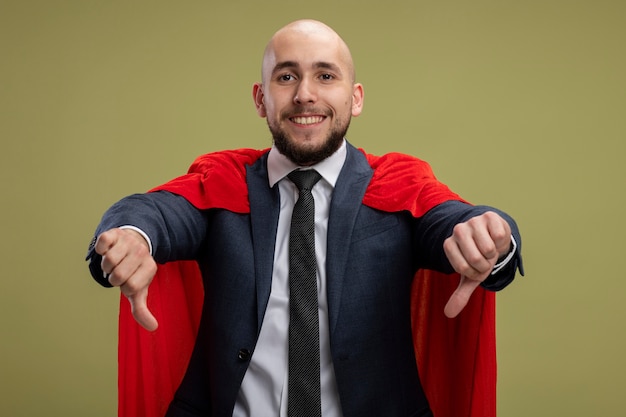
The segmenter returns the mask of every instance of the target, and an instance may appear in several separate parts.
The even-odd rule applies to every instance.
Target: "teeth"
[[[295,123],[305,125],[319,123],[323,120],[323,116],[310,116],[306,117],[293,117],[291,120]]]

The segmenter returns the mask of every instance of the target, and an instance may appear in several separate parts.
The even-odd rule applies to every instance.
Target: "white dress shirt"
[[[232,417],[248,417],[287,416],[289,302],[288,259],[289,234],[292,212],[299,193],[297,187],[285,176],[298,167],[280,153],[273,147],[268,155],[268,171],[270,188],[278,183],[280,195],[280,209],[273,269],[271,290],[258,341],[240,389]],[[316,254],[319,314],[321,372],[321,400],[323,417],[341,417],[342,415],[330,349],[328,312],[326,282],[326,268],[327,230],[330,204],[333,190],[346,157],[346,142],[330,157],[311,167],[319,172],[323,178],[311,189],[315,202],[315,250]]]

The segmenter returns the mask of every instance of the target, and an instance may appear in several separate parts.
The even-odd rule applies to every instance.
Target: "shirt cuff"
[[[146,241],[149,247],[149,251],[151,256],[153,253],[153,249],[151,241],[147,234],[142,230],[134,226],[130,225],[119,226],[120,229],[129,229],[134,231],[140,234]]]
[[[501,261],[496,264],[493,269],[490,275],[494,275],[501,271],[513,258],[515,256],[517,249],[517,244],[512,234],[511,236],[512,248],[508,255]]]

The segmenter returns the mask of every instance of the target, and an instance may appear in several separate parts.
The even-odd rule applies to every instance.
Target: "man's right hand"
[[[111,285],[119,287],[122,293],[128,298],[134,318],[141,326],[150,331],[155,331],[159,324],[148,308],[147,304],[148,288],[157,270],[157,265],[150,253],[148,243],[141,234],[131,229],[114,228],[107,231],[98,236],[95,246],[95,251],[102,256],[101,268]]]

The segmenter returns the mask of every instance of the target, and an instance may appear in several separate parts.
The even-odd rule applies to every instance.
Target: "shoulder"
[[[253,165],[264,156],[269,150],[239,149],[235,150],[214,152],[199,156],[190,167],[187,174],[181,176],[151,190],[155,191],[164,190],[182,196],[198,209],[221,208],[236,212],[243,213],[249,212],[248,196],[246,181],[246,169],[249,165]]]
[[[269,149],[261,150],[246,148],[220,151],[204,154],[196,158],[188,170],[189,174],[206,174],[218,172],[223,173],[238,173],[245,174],[246,166],[252,165],[260,158],[269,152]]]
[[[363,149],[359,149],[363,154],[374,171],[374,178],[391,175],[396,176],[408,175],[417,178],[434,178],[434,174],[429,163],[421,159],[414,156],[397,152],[387,153],[379,156],[367,153]]]
[[[374,172],[363,201],[364,204],[374,208],[386,211],[408,211],[415,217],[420,217],[430,209],[443,202],[451,200],[462,200],[459,196],[453,192],[444,184],[438,181],[434,174],[430,164],[416,157],[401,153],[390,153],[379,156],[369,154],[360,149]]]

